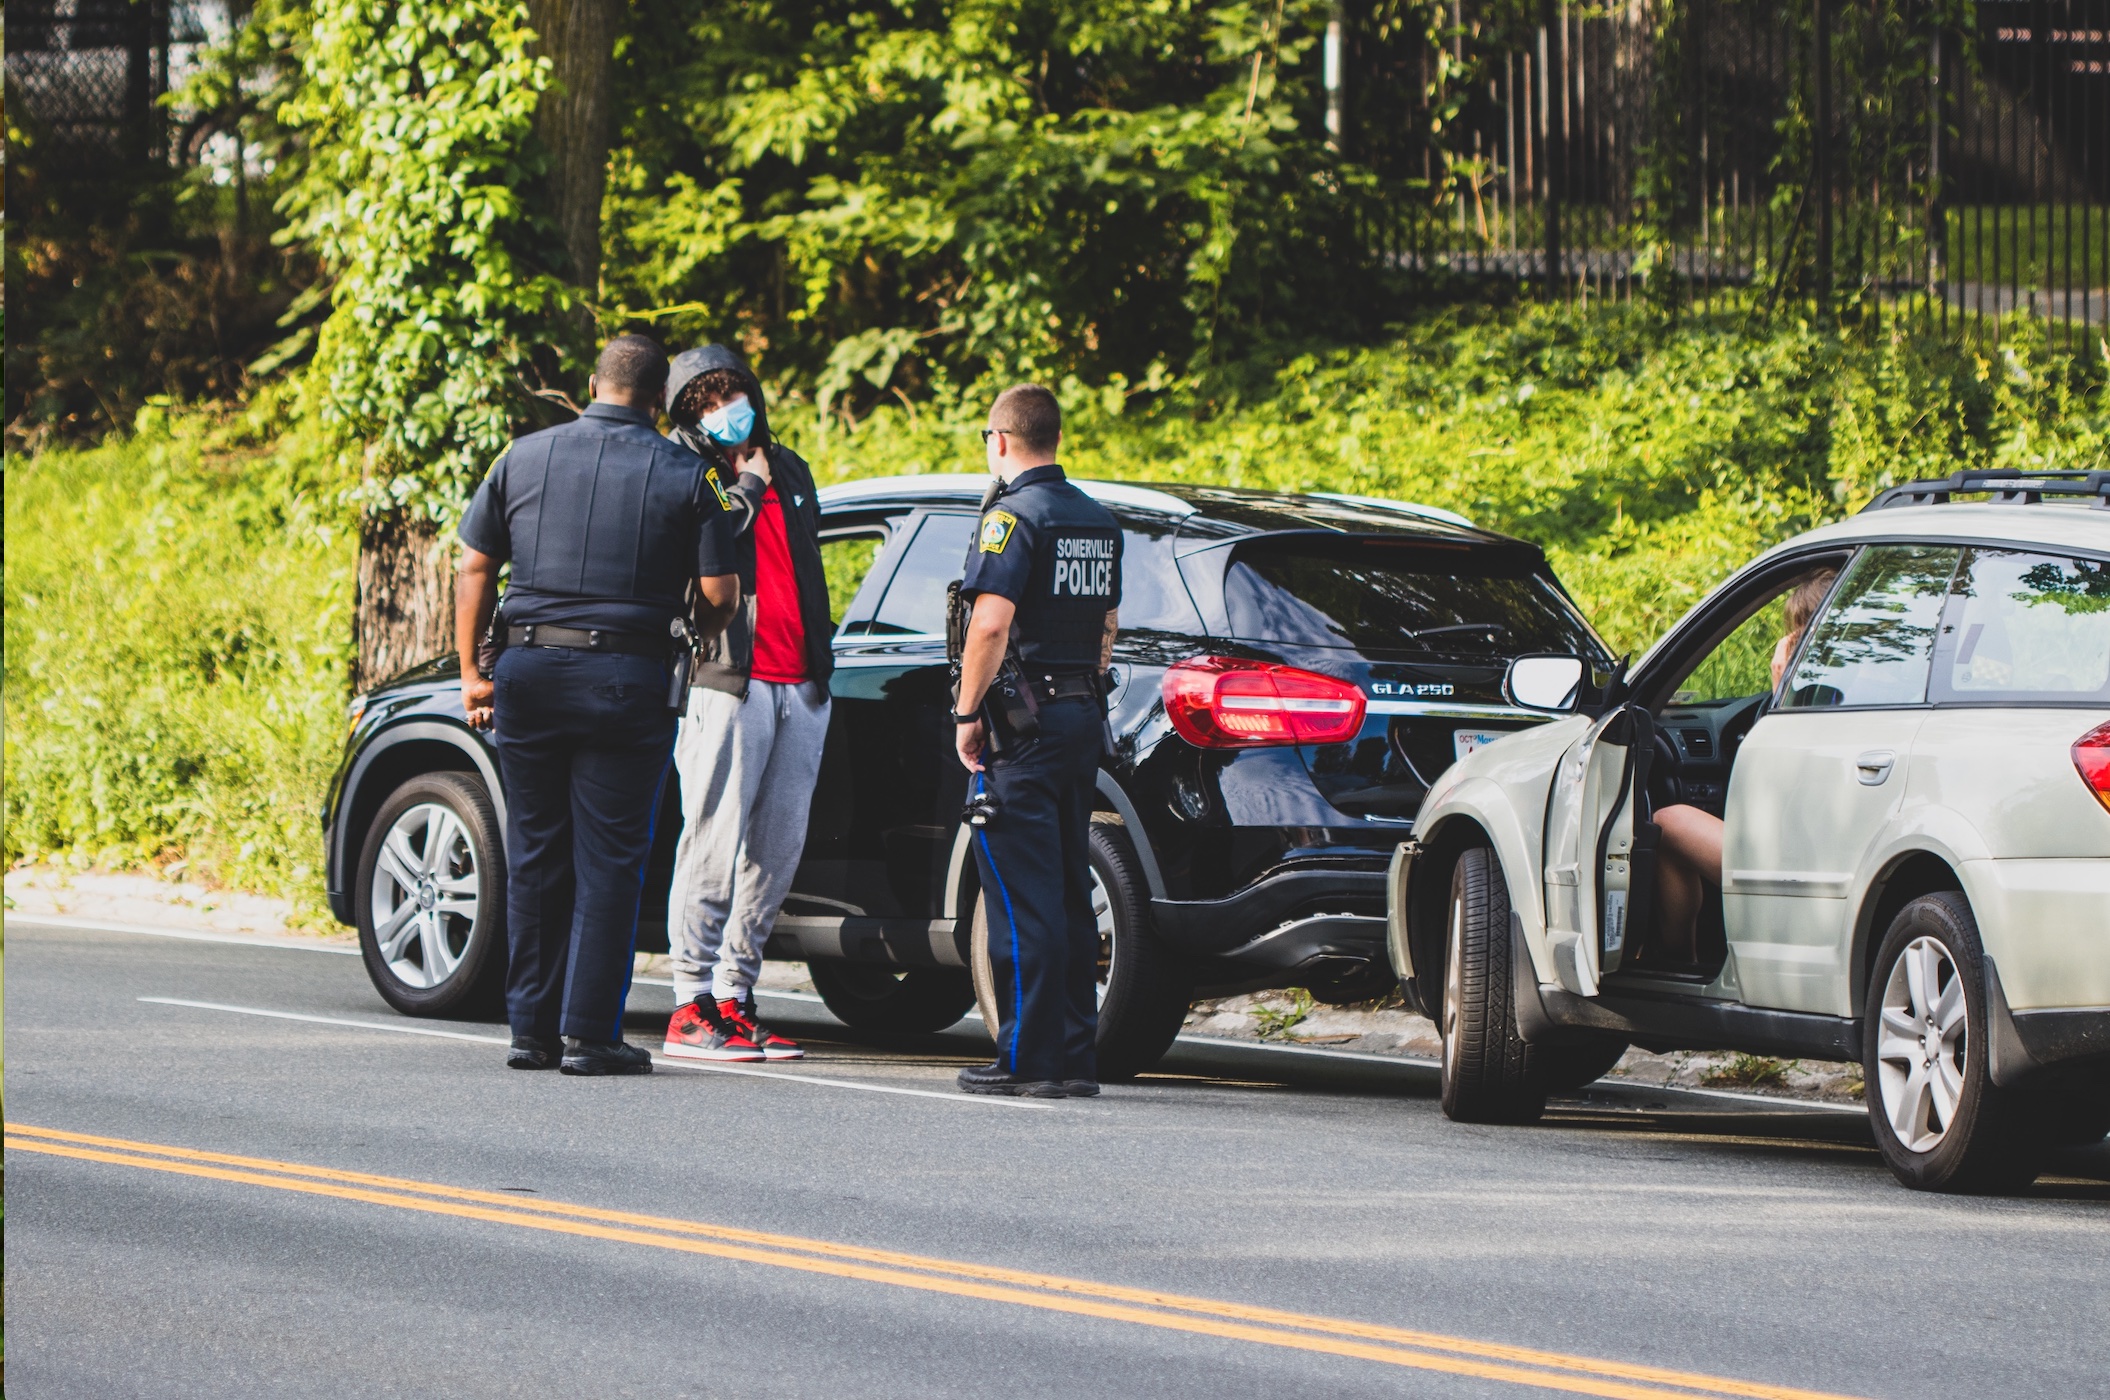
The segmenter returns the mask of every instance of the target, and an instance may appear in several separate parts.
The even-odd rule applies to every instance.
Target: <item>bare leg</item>
[[[1654,817],[1662,833],[1658,858],[1658,934],[1654,946],[1666,960],[1693,963],[1697,957],[1697,920],[1707,884],[1721,884],[1723,828],[1721,820],[1697,808],[1681,804],[1660,809]]]

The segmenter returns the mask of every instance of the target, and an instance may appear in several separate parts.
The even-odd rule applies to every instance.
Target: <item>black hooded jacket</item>
[[[752,526],[773,483],[782,511],[804,633],[807,680],[825,687],[833,669],[831,620],[825,573],[819,547],[820,511],[810,468],[800,456],[772,438],[768,430],[765,399],[759,383],[734,352],[713,344],[677,355],[670,366],[667,401],[671,406],[689,379],[712,369],[731,369],[742,381],[756,416],[749,442],[760,446],[770,466],[772,483],[752,472],[734,474],[727,452],[696,425],[676,423],[674,434],[708,461],[722,481],[731,481],[725,492],[735,537],[734,560],[741,584],[740,600],[724,630],[705,647],[692,674],[692,684],[744,697],[751,677],[756,616],[756,548]]]

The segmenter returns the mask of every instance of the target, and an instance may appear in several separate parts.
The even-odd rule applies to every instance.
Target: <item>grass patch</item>
[[[1701,1082],[1704,1086],[1719,1088],[1786,1088],[1786,1074],[1791,1065],[1769,1057],[1737,1053],[1728,1064],[1703,1075]]]
[[[183,867],[196,876],[293,898],[304,912],[319,916],[321,884],[317,810],[343,736],[356,544],[337,495],[297,438],[272,437],[267,447],[243,421],[194,414],[96,448],[9,459],[6,484],[5,649],[6,858],[74,865]]]

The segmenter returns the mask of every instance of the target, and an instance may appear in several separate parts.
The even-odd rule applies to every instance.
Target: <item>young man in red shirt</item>
[[[726,486],[741,590],[732,619],[701,655],[675,745],[685,824],[678,846],[668,921],[677,1002],[663,1050],[668,1056],[716,1060],[793,1059],[803,1055],[797,1044],[759,1024],[753,994],[767,938],[800,860],[828,722],[833,629],[819,544],[819,508],[809,467],[796,454],[770,438],[762,387],[736,354],[712,344],[677,356],[671,364],[666,398],[677,435],[713,463]]]

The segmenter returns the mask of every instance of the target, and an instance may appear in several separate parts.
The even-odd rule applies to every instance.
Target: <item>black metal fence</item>
[[[179,71],[188,52],[207,39],[207,15],[230,22],[233,8],[247,9],[247,0],[81,0],[5,0],[7,100],[45,142],[86,160],[142,163],[168,156],[169,121],[161,100],[171,86],[172,60]]]
[[[1485,14],[1455,3],[1440,76],[1423,87],[1421,175],[1381,233],[1385,254],[1409,269],[1521,280],[1573,299],[1649,297],[1674,306],[1721,302],[1864,320],[1911,314],[1995,336],[2013,311],[2044,317],[2046,334],[2064,349],[2092,345],[2110,323],[2110,0],[1750,0],[1635,0],[1623,6],[1538,5],[1536,14],[1488,0]]]

